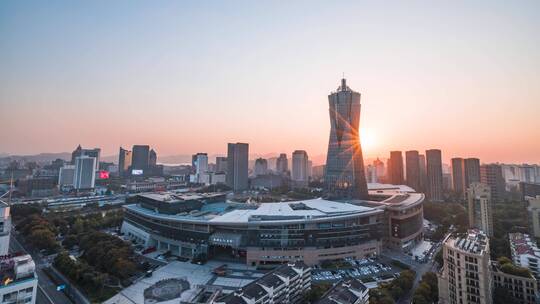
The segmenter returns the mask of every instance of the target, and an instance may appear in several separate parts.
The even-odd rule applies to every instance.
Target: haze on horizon
[[[313,155],[325,154],[330,130],[327,95],[337,88],[344,72],[349,86],[362,94],[361,137],[365,158],[386,157],[391,150],[441,148],[444,160],[457,156],[480,158],[482,162],[540,163],[540,1],[493,1],[433,3],[429,2],[398,2],[392,3],[345,1],[297,1],[293,3],[228,1],[210,3],[161,1],[156,2],[110,1],[73,2],[1,1],[0,8],[0,152],[15,154],[36,154],[42,152],[70,152],[78,145],[103,148],[103,155],[117,154],[119,145],[129,148],[134,144],[149,144],[162,156],[201,152],[225,154],[227,142],[249,142],[251,154],[279,153],[302,149]]]

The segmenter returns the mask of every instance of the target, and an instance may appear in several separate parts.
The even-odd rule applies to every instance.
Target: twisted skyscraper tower
[[[346,80],[342,79],[340,87],[328,96],[329,100],[329,110],[331,125],[331,129],[328,148],[325,177],[325,181],[329,194],[334,197],[339,198],[367,199],[368,195],[367,186],[365,176],[362,151],[359,137],[360,103],[360,93],[352,91],[346,84]]]

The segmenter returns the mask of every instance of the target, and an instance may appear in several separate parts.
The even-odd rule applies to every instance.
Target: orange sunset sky
[[[392,5],[375,2],[246,2],[226,1],[219,3],[173,2],[125,2],[39,3],[13,1],[0,4],[0,154],[34,154],[42,152],[70,152],[78,145],[102,148],[104,156],[116,154],[119,146],[129,147],[135,144],[149,144],[162,156],[201,152],[225,154],[227,142],[249,142],[251,154],[280,153],[301,149],[316,157],[325,154],[330,130],[327,95],[337,88],[343,72],[350,87],[362,94],[361,139],[366,158],[387,157],[390,150],[442,148],[444,161],[456,156],[480,158],[482,162],[540,163],[540,1],[466,3],[397,2]]]

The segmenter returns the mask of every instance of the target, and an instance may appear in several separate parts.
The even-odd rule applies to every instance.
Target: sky
[[[251,153],[268,154],[303,149],[313,156],[326,154],[330,128],[327,95],[336,89],[343,74],[352,89],[362,94],[361,137],[365,158],[387,157],[390,150],[412,150],[441,149],[445,160],[454,157],[479,157],[482,162],[540,163],[540,1],[13,1],[7,0],[0,4],[0,152],[14,154],[72,151],[79,143],[84,147],[101,147],[104,155],[116,155],[119,146],[129,147],[135,144],[149,144],[161,155],[191,154],[196,152],[225,153],[227,142],[249,142]]]

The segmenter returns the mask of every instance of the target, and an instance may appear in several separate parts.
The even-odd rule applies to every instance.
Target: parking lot
[[[389,280],[395,278],[397,274],[402,270],[378,259],[367,258],[358,260],[350,259],[344,260],[340,265],[341,267],[334,269],[326,269],[318,267],[314,268],[312,276],[312,281],[327,282],[333,282],[348,278],[357,278],[362,280],[365,282],[376,282]]]

